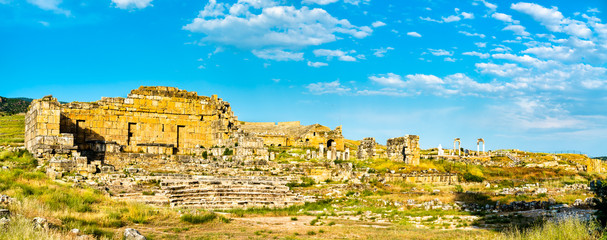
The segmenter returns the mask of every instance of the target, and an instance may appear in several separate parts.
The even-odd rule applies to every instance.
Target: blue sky
[[[217,94],[232,104],[235,114],[243,121],[301,121],[305,124],[318,123],[332,127],[343,125],[345,138],[356,139],[372,136],[384,145],[387,138],[411,134],[420,135],[422,147],[451,146],[454,137],[462,138],[462,147],[476,149],[476,138],[484,138],[488,149],[514,148],[533,151],[577,150],[593,156],[607,155],[607,16],[607,4],[604,0],[562,1],[498,1],[494,0],[446,1],[312,0],[292,1],[254,0],[226,1],[108,0],[91,1],[51,0],[0,0],[0,96],[39,98],[50,93],[63,101],[94,101],[103,97],[125,97],[129,91],[142,85],[174,86],[204,95]]]

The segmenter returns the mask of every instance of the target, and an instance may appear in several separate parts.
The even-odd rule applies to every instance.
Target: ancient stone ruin
[[[360,145],[358,147],[357,154],[357,158],[360,159],[369,159],[375,157],[375,148],[377,144],[374,138],[372,137],[367,137],[362,140]]]
[[[403,161],[408,164],[413,165],[419,165],[420,157],[419,136],[415,135],[407,135],[403,137],[392,138],[387,140],[387,154],[390,159],[394,161]]]

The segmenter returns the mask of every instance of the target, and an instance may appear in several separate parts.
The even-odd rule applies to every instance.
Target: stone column
[[[319,147],[318,158],[321,159],[325,158],[324,157],[324,146],[321,142],[319,145]]]

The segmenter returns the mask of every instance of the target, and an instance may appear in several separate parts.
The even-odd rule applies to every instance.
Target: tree
[[[597,211],[595,215],[601,226],[605,227],[607,224],[607,181],[595,180],[590,182],[590,187],[591,191],[595,193],[595,198],[593,199],[594,207]]]

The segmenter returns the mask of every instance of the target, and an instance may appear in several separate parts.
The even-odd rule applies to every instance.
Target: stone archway
[[[332,147],[335,142],[333,139],[329,139],[327,142],[327,146],[326,144],[327,148],[331,149],[330,148]]]

